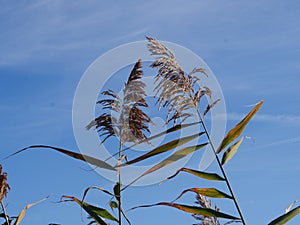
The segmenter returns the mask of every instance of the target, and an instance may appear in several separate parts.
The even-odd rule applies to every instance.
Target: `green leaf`
[[[206,146],[209,143],[204,143],[206,144],[202,144],[194,146],[186,147],[179,150],[174,153],[165,159],[148,170],[134,180],[128,185],[127,184],[126,188],[131,185],[144,176],[160,169],[166,166],[175,162],[180,159],[185,157],[193,152],[202,148]]]
[[[159,154],[169,151],[184,144],[189,142],[198,137],[204,134],[204,132],[202,132],[193,135],[177,139],[164,144],[145,154],[135,159],[129,161],[124,164],[123,164],[119,166],[129,165],[146,159]]]
[[[200,149],[206,146],[209,143],[203,143],[205,144],[201,144],[194,146],[186,147],[179,150],[174,153],[161,162],[151,168],[145,172],[144,172],[142,176],[146,175],[166,166],[175,162]]]
[[[285,224],[296,216],[300,213],[300,206],[298,206],[298,207],[279,217],[274,220],[267,225],[283,225]]]
[[[91,186],[87,188],[84,192],[81,202],[84,202],[84,200],[87,194],[90,190],[94,189],[104,192],[104,193],[109,195],[111,196],[115,196],[115,195],[108,191],[100,187],[95,186]]]
[[[193,122],[195,123],[183,124],[179,124],[166,130],[162,132],[152,136],[146,139],[148,141],[150,141],[157,138],[169,133],[171,133],[185,128],[201,123],[199,122]],[[143,142],[139,142],[127,148],[123,149],[123,151],[131,148],[135,146],[144,142],[146,141],[141,141]]]
[[[118,202],[119,202],[120,198],[120,187],[121,189],[120,184],[121,183],[117,182],[114,187],[113,190],[114,190],[114,194]]]
[[[195,123],[183,124],[179,124],[166,130],[162,132],[152,136],[146,139],[133,144],[133,145],[130,146],[123,149],[122,151],[123,153],[131,148],[143,143],[148,142],[152,140],[162,136],[166,134],[174,132],[188,127],[201,123],[202,122],[193,122]],[[107,161],[115,156],[119,154],[119,152],[116,152],[116,153],[104,160]]]
[[[242,137],[242,138],[227,149],[224,154],[222,158],[222,165],[226,164],[236,153],[237,151],[244,139],[244,137]]]
[[[23,219],[25,215],[27,210],[31,207],[44,201],[49,197],[47,197],[37,202],[30,204],[26,205],[18,216],[14,224],[15,225],[19,225],[22,220]]]
[[[209,180],[220,181],[224,181],[226,180],[217,174],[215,173],[209,173],[195,170],[186,168],[182,168],[180,169],[173,175],[165,179],[167,180],[171,179],[178,175],[181,171],[186,172],[201,178]]]
[[[194,206],[183,205],[174,203],[163,202],[159,202],[161,203],[158,203],[150,205],[145,205],[132,208],[131,210],[138,208],[142,208],[149,207],[157,206],[161,205],[173,207],[178,209],[182,211],[194,214],[201,215],[209,217],[214,217],[228,219],[239,220],[239,218],[223,213],[212,209],[205,208]]]
[[[214,188],[191,188],[183,191],[173,202],[177,200],[182,197],[185,193],[190,192],[192,192],[209,197],[218,198],[226,198],[233,199],[232,196],[229,195],[225,193]]]
[[[76,159],[86,162],[87,162],[100,168],[111,170],[115,171],[116,169],[107,163],[103,161],[96,158],[81,154],[64,149],[56,147],[44,145],[33,145],[20,150],[7,157],[5,158],[7,158],[20,153],[26,150],[31,149],[39,148],[40,149],[51,149],[59,152],[69,156]]]
[[[102,218],[104,218],[113,221],[117,222],[119,221],[106,210],[102,208],[91,205],[85,202],[81,201],[75,197],[71,196],[63,196],[63,197],[65,200],[62,201],[71,201],[75,202],[81,206],[98,224],[103,225],[107,225]]]
[[[263,101],[260,101],[244,118],[241,122],[237,124],[234,128],[229,131],[223,140],[218,149],[215,153],[219,153],[225,148],[238,137],[239,137],[242,132],[248,123],[251,119],[257,112],[260,108],[263,103]]]

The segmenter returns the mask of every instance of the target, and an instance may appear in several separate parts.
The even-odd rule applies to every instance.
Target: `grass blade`
[[[145,172],[142,176],[146,175],[166,166],[175,162],[180,159],[185,157],[190,154],[206,146],[209,143],[205,143],[199,145],[187,147],[179,150],[174,153],[161,162],[157,164]]]
[[[300,213],[300,206],[298,206],[298,207],[279,217],[269,223],[268,225],[283,225],[285,224],[296,216]]]
[[[185,157],[193,152],[202,148],[206,146],[209,143],[204,143],[206,144],[202,144],[194,146],[183,148],[177,151],[162,161],[151,168],[135,179],[129,184],[126,187],[126,188],[130,186],[144,176],[151,173],[156,171],[166,166],[175,162],[180,159]]]
[[[195,125],[201,123],[199,122],[193,122],[195,123],[183,124],[179,124],[168,129],[164,131],[150,137],[146,139],[133,144],[131,146],[127,147],[122,150],[123,153],[131,148],[143,143],[152,141],[153,140],[166,134],[167,134],[178,131],[179,130]],[[107,161],[115,156],[119,154],[119,152],[116,153],[104,160]]]
[[[260,108],[263,103],[262,99],[244,118],[241,122],[237,124],[234,128],[229,131],[223,140],[216,153],[219,153],[232,142],[238,137],[239,137],[242,132],[248,123],[251,119],[257,112]]]
[[[229,195],[225,193],[214,188],[191,188],[183,191],[173,202],[177,200],[182,197],[185,193],[190,192],[192,192],[209,197],[218,198],[227,198],[232,199],[232,196]]]
[[[91,186],[89,187],[85,190],[81,201],[83,202],[87,194],[90,190],[95,189],[103,192],[109,195],[113,196],[115,195],[110,192],[100,187],[96,186]]]
[[[237,151],[244,139],[244,137],[242,137],[242,138],[227,149],[224,154],[222,158],[222,160],[221,164],[223,165],[227,163],[236,153]]]
[[[189,142],[198,137],[204,134],[204,132],[201,132],[196,134],[182,138],[177,139],[164,144],[145,154],[135,159],[129,161],[124,164],[123,164],[120,166],[128,165],[139,162],[146,159],[159,154],[169,151],[177,147]]]
[[[191,206],[178,204],[165,202],[161,202],[159,203],[158,203],[150,205],[145,205],[132,208],[131,210],[138,208],[141,208],[150,207],[163,205],[164,206],[168,206],[179,209],[179,210],[190,213],[194,214],[201,215],[208,217],[214,217],[228,219],[239,220],[239,218],[223,213],[212,209],[199,207],[195,206]]]
[[[26,150],[31,149],[37,149],[35,148],[42,149],[51,149],[59,152],[69,156],[76,159],[89,163],[98,167],[101,168],[115,171],[116,169],[107,163],[103,161],[96,158],[81,154],[64,149],[56,147],[44,145],[34,145],[22,149],[19,151],[18,151],[7,157],[5,158],[8,158],[12,156],[20,153]]]
[[[103,225],[107,225],[102,218],[104,218],[113,221],[118,222],[118,220],[106,210],[102,208],[91,205],[85,202],[81,201],[75,197],[71,196],[63,196],[64,200],[62,201],[70,201],[75,202],[81,206],[98,224]]]
[[[173,178],[178,175],[181,171],[186,172],[201,178],[209,180],[219,181],[223,181],[226,180],[217,174],[215,173],[209,173],[195,170],[186,168],[182,168],[180,169],[173,175],[165,179],[166,180],[172,179]]]
[[[199,122],[193,122],[195,123],[183,124],[179,124],[168,129],[162,132],[152,136],[148,138],[147,139],[146,141],[150,141],[162,136],[166,134],[168,134],[182,129],[201,123]],[[131,148],[135,146],[144,142],[146,142],[144,141],[140,142],[139,142],[129,147],[124,149],[123,151]]]
[[[14,224],[15,225],[19,225],[22,220],[23,219],[25,215],[27,210],[31,207],[44,201],[49,197],[47,197],[37,202],[30,204],[26,205],[22,210],[20,214],[18,216]]]

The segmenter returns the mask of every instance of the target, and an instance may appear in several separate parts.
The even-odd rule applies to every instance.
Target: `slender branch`
[[[7,215],[5,207],[2,201],[0,203],[1,203],[1,207],[6,221],[7,225],[10,225],[9,219]]]
[[[219,158],[216,152],[216,148],[215,148],[210,136],[207,128],[203,118],[198,107],[195,105],[196,110],[200,120],[205,132],[214,154],[221,171],[226,183],[229,190],[233,198],[234,202],[235,205],[239,214],[241,220],[243,224],[244,225],[246,225],[246,223],[241,210],[239,206],[233,191],[228,178]]]

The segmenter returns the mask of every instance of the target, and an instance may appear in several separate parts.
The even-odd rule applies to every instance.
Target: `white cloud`
[[[266,114],[258,114],[254,116],[252,120],[256,121],[265,122],[272,122],[287,123],[300,124],[300,115],[278,114],[280,115]],[[239,121],[243,118],[244,118],[245,114],[235,113],[229,113],[228,112],[227,117],[228,120]]]
[[[264,145],[258,147],[260,148],[271,147],[280,145],[284,145],[289,144],[296,143],[300,142],[300,136],[296,137],[285,139],[279,141],[275,141],[271,143]]]

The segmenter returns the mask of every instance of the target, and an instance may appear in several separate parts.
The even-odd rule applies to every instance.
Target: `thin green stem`
[[[198,107],[195,106],[198,115],[204,130],[208,139],[210,145],[212,149],[216,159],[221,171],[226,183],[229,190],[233,199],[234,203],[236,207],[243,225],[246,225],[246,223],[241,210],[239,206],[233,191],[228,178],[219,158],[216,152],[216,150],[212,141],[205,123],[203,118]]]
[[[123,224],[122,223],[122,215],[121,198],[121,189],[122,185],[121,178],[121,167],[118,167],[118,177],[119,187],[118,185],[119,189],[118,191],[119,195],[118,210],[118,217],[119,225]],[[121,164],[122,150],[122,141],[120,141],[119,146],[119,155],[118,164]]]
[[[6,221],[7,225],[9,225],[10,224],[6,211],[5,207],[2,201],[1,202],[1,207]]]

